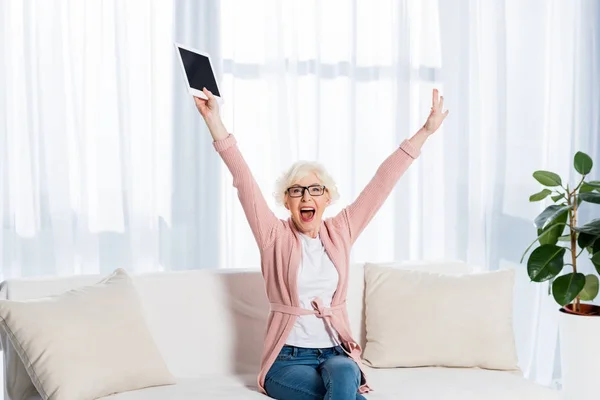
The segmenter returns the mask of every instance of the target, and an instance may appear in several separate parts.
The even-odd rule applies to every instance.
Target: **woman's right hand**
[[[229,135],[222,122],[219,111],[219,107],[216,97],[207,89],[203,87],[203,92],[209,100],[207,100],[194,96],[195,103],[198,110],[205,121],[214,140],[220,140],[225,138]]]
[[[212,123],[220,119],[218,102],[213,94],[207,89],[203,87],[203,92],[206,96],[209,99],[207,100],[194,96],[195,103],[197,108],[201,115],[203,117],[207,124]]]

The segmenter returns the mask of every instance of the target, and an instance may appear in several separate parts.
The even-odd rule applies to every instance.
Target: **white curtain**
[[[1,278],[38,275],[63,275],[105,272],[121,267],[139,271],[217,267],[219,184],[216,159],[206,159],[206,137],[200,137],[198,115],[190,113],[190,98],[186,96],[174,55],[173,39],[181,30],[182,39],[202,32],[197,27],[199,14],[214,22],[209,8],[198,13],[199,6],[158,0],[138,2],[111,0],[64,0],[42,1],[1,0],[0,8],[0,214],[3,228],[0,232]],[[194,22],[185,18],[196,7]],[[202,35],[208,42],[219,37]]]
[[[223,117],[228,128],[233,132],[268,201],[282,218],[287,210],[275,206],[272,194],[275,179],[297,158],[322,161],[336,179],[343,197],[329,211],[330,216],[357,196],[381,162],[401,141],[414,133],[425,120],[433,86],[441,89],[450,115],[439,132],[424,146],[423,155],[410,169],[354,247],[354,262],[418,259],[463,259],[484,269],[516,268],[519,277],[515,293],[515,324],[521,364],[529,377],[547,385],[558,375],[556,307],[543,285],[531,284],[519,259],[523,250],[535,236],[532,220],[545,204],[529,204],[528,195],[540,189],[530,174],[537,169],[550,169],[567,177],[575,150],[587,151],[600,166],[599,118],[600,56],[600,6],[596,1],[521,0],[297,0],[147,1],[89,0],[38,1],[0,0],[0,161],[0,254],[2,277],[106,272],[120,266],[136,271],[211,268],[259,267],[259,257],[228,174],[212,147],[211,139],[185,89],[172,44],[174,40],[210,52],[224,93]],[[582,209],[582,218],[591,218],[591,210]]]

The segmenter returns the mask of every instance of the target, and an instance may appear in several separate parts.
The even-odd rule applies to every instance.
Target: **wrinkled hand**
[[[443,108],[444,100],[443,96],[439,96],[439,92],[437,89],[433,89],[432,100],[432,104],[431,111],[423,127],[428,134],[433,134],[439,128],[449,112],[449,109],[443,112]]]
[[[219,110],[219,106],[217,100],[213,94],[207,89],[203,87],[203,93],[207,96],[208,100],[207,100],[194,96],[195,103],[197,108],[201,115],[203,117],[207,124],[211,123],[220,119]]]

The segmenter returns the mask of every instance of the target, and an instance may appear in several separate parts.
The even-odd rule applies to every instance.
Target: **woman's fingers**
[[[194,100],[197,107],[199,108],[205,105],[206,100],[204,99],[199,98],[195,96],[194,95]]]
[[[207,97],[210,104],[213,104],[216,100],[214,96],[211,91],[210,92],[207,88],[203,88],[203,92]]]
[[[208,107],[207,100],[194,96],[194,100],[197,108],[200,112],[204,117],[204,115],[208,109]]]
[[[442,96],[440,96],[439,107],[439,111],[443,111],[444,99],[444,97]]]
[[[203,88],[203,92],[206,96],[208,100],[207,101],[206,106],[211,110],[219,111],[218,110],[218,103],[216,98],[211,91],[206,88]]]
[[[432,96],[432,106],[435,110],[437,108],[438,104],[439,101],[438,96],[439,93],[437,89],[433,89]]]
[[[202,92],[206,98],[196,97],[198,96],[193,96],[197,108],[200,113],[205,119],[212,116],[218,116],[219,109],[218,103],[215,96],[207,89],[203,87]]]

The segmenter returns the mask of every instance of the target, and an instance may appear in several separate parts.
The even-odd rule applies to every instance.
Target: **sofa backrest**
[[[173,374],[179,377],[194,377],[207,374],[257,373],[260,363],[263,336],[269,309],[260,270],[234,270],[218,269],[136,274],[132,274],[133,281],[140,295],[148,323],[156,342]],[[0,288],[0,295],[10,300],[21,300],[58,294],[67,290],[94,283],[104,278],[98,274],[65,278],[31,279],[20,279],[3,282]],[[362,264],[354,264],[351,268],[347,303],[352,332],[364,347],[365,333],[363,309],[364,277]],[[451,272],[466,272],[470,270],[463,262],[426,262],[422,263],[389,263],[385,265],[403,268],[415,268]],[[5,382],[22,381],[24,370],[17,360],[11,359],[6,363]],[[14,351],[5,352],[5,357],[14,357]],[[10,343],[3,337],[4,346]]]

